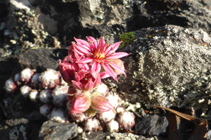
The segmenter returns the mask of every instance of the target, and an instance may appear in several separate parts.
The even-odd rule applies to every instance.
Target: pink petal
[[[116,73],[114,72],[110,66],[104,63],[103,62],[103,67],[107,74],[114,78],[117,82],[118,81]]]
[[[85,45],[89,44],[88,43],[87,41],[80,39],[78,39],[74,37],[75,41],[80,44]]]
[[[104,79],[110,77],[110,75],[109,75],[104,71],[105,72],[101,72],[100,75],[101,79]]]
[[[110,45],[109,48],[110,48],[108,52],[108,48],[106,51],[106,55],[108,56],[114,52],[118,49],[120,44],[121,44],[121,42],[117,42],[117,43]]]
[[[95,110],[101,112],[106,112],[110,110],[114,110],[114,108],[109,101],[109,100],[102,96],[95,96],[91,98],[91,107]]]
[[[87,108],[88,110],[91,104],[90,97],[90,95],[86,93],[81,93],[81,94],[76,96],[72,103],[71,108],[71,112],[73,115],[77,113],[81,113],[87,110]]]
[[[73,46],[73,49],[75,53],[79,53],[78,54],[83,56],[85,54],[79,50],[78,49],[75,43],[76,42],[72,42]]]
[[[88,72],[87,71],[82,69],[82,70],[79,71],[78,74],[80,78],[80,80],[85,77],[85,76]]]
[[[81,78],[80,77],[76,71],[74,75],[75,75],[75,79],[78,83],[79,82]]]
[[[93,61],[93,59],[91,58],[85,58],[78,61],[80,63],[88,63]]]
[[[101,83],[101,78],[99,73],[94,71],[91,71],[91,73],[94,79],[95,79],[94,82],[94,87],[95,87]]]
[[[79,89],[83,89],[84,85],[82,83],[74,81],[73,79],[72,82],[73,86]]]
[[[94,88],[94,84],[91,78],[90,78],[84,88],[84,89],[89,90],[93,88]]]
[[[98,86],[101,82],[101,78],[99,74],[96,79],[95,77],[94,86],[94,87]]]
[[[96,49],[101,50],[106,44],[106,42],[105,41],[101,36],[98,42],[98,48]]]
[[[97,77],[99,77],[99,73],[95,71],[90,71],[90,73],[95,80]]]
[[[88,37],[87,38],[88,41],[93,43],[94,45],[94,49],[98,48],[97,47],[97,43],[96,39],[90,36]]]
[[[93,71],[100,72],[101,68],[101,66],[98,62],[94,62],[92,65],[92,69],[91,70]]]
[[[74,51],[75,50],[78,52],[84,53],[85,54],[90,55],[90,51],[87,49],[83,47],[82,48],[82,44],[81,46],[75,45],[74,47]]]
[[[128,53],[122,52],[117,52],[105,58],[108,59],[116,59],[124,57],[130,55]]]
[[[125,70],[122,70],[119,66],[112,62],[110,62],[109,65],[113,67],[115,70],[119,71],[125,75],[126,78],[126,75],[124,71]]]
[[[76,70],[80,69],[89,70],[89,68],[88,64],[84,63],[77,63],[78,65],[78,69]]]
[[[84,47],[83,48],[88,50],[90,52],[91,51],[90,46],[86,45],[80,45],[80,47]]]

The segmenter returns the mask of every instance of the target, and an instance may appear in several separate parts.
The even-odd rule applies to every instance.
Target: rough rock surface
[[[211,46],[210,48],[211,39],[207,33],[201,29],[198,30],[190,28],[184,28],[172,25],[168,25],[168,26],[149,28],[134,31],[135,39],[128,45],[121,50],[132,54],[128,58],[123,59],[126,67],[127,79],[123,76],[119,76],[119,81],[117,84],[114,80],[108,79],[104,81],[108,84],[116,91],[128,94],[136,94],[140,96],[141,102],[151,105],[159,105],[165,107],[173,106],[182,107],[191,107],[196,104],[197,104],[198,100],[206,96],[211,93],[210,88],[211,53]]]
[[[28,67],[34,69],[35,69],[39,72],[42,72],[48,68],[49,68],[53,69],[58,70],[59,63],[59,59],[65,58],[63,57],[67,55],[67,49],[45,49],[41,48],[43,49],[30,49],[23,52],[18,55],[14,61],[17,61],[17,66],[20,66],[22,70],[23,69]]]
[[[0,128],[0,132],[1,140],[29,139],[32,140],[38,140],[39,131],[41,126],[42,126],[42,123],[46,121],[46,118],[41,115],[38,110],[38,104],[33,103],[28,99],[20,95],[15,96],[9,95],[3,94],[5,95],[1,95],[0,110],[0,123],[1,121]]]
[[[78,134],[77,125],[72,123],[66,123],[66,124],[54,122],[52,121],[47,121],[42,125],[39,135],[39,139],[46,140],[50,139],[59,140],[64,140],[71,139],[75,138]]]
[[[116,140],[168,140],[162,137],[158,137],[156,136],[150,137],[148,138],[143,136],[137,135],[130,133],[114,133],[116,132],[110,133],[96,132],[93,132],[89,133],[84,133],[80,136],[78,138],[79,140],[83,139],[82,140],[86,139],[93,140],[105,139]]]
[[[3,8],[0,11],[5,16],[0,21],[0,35],[4,39],[0,40],[0,52],[1,56],[7,56],[25,49],[33,47],[57,47],[55,48],[65,47],[70,44],[74,37],[83,38],[86,36],[91,35],[97,37],[114,34],[119,34],[136,30],[143,28],[150,27],[163,26],[167,24],[172,24],[184,27],[201,28],[210,34],[210,28],[211,23],[210,16],[211,18],[210,10],[211,4],[206,0],[196,1],[198,0],[191,0],[187,1],[183,0],[168,0],[164,1],[156,0],[141,1],[137,0],[108,1],[94,0],[95,1],[87,0],[54,0],[50,1],[42,0],[38,1],[32,0],[11,0],[7,3],[1,4]]]
[[[142,118],[140,122],[136,124],[135,129],[136,134],[143,135],[156,136],[165,135],[163,134],[167,133],[168,121],[166,117],[164,116],[161,117],[155,114],[153,115],[149,115],[149,116],[147,115]]]

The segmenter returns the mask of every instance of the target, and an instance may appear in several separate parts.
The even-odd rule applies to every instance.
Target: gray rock
[[[201,29],[197,30],[195,29],[178,27],[178,26],[169,25],[169,26],[142,29],[134,32],[135,38],[132,42],[121,50],[119,51],[125,51],[132,54],[131,55],[123,59],[126,68],[127,78],[121,75],[118,83],[111,79],[106,79],[104,82],[109,85],[113,91],[118,91],[119,93],[133,94],[139,95],[142,103],[154,105],[159,105],[165,107],[174,106],[191,108],[189,107],[195,106],[199,100],[211,93],[210,88],[210,82],[211,74],[210,76],[211,64],[211,46],[210,48],[211,39],[208,34]]]
[[[195,0],[187,1],[189,2],[174,0],[176,1],[166,0],[167,1],[153,0],[144,1],[136,0],[125,0],[115,1],[109,0],[105,1],[73,0],[68,0],[46,1],[42,0],[38,1],[32,0],[22,0],[18,1],[11,0],[10,2],[11,10],[9,10],[8,18],[9,20],[1,22],[0,26],[5,25],[4,29],[1,31],[4,36],[4,41],[0,41],[0,46],[4,44],[9,45],[10,51],[6,51],[8,56],[11,52],[18,52],[25,49],[33,47],[65,47],[71,44],[73,37],[81,38],[85,38],[85,36],[92,36],[97,37],[114,34],[120,34],[126,32],[137,30],[142,28],[168,25],[169,24],[177,25],[185,27],[200,28],[209,33],[210,33],[211,18],[209,9],[210,3],[205,0],[202,3]],[[57,38],[56,44],[55,42],[55,38]]]
[[[113,0],[102,1],[100,0],[93,1],[86,0],[82,1],[78,1],[79,8],[80,12],[80,21],[82,25],[84,28],[88,28],[92,27],[96,28],[98,32],[102,35],[107,35],[112,33],[116,34],[121,33],[125,31],[127,27],[127,22],[130,21],[134,14],[133,8],[135,0],[111,1]]]
[[[44,123],[43,124],[39,133],[39,136],[40,140],[46,140],[50,139],[59,140],[65,140],[75,138],[78,134],[77,125],[72,123],[59,123],[51,121],[47,121]]]
[[[87,139],[90,140],[99,140],[103,139],[116,140],[153,140],[151,139],[156,140],[168,140],[162,137],[159,137],[155,136],[149,137],[147,138],[143,136],[137,135],[130,133],[115,133],[117,132],[110,133],[96,132],[92,132],[90,133],[84,133],[81,135],[80,135],[78,139],[81,140]]]
[[[164,116],[161,117],[155,114],[153,115],[147,115],[142,118],[140,122],[135,125],[135,133],[141,135],[157,136],[165,134],[167,130],[168,125],[168,121],[166,117]]]

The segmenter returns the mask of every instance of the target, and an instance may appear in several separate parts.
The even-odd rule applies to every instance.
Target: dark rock
[[[168,121],[165,116],[162,116],[162,117],[155,114],[153,115],[147,115],[142,118],[142,120],[135,125],[135,130],[136,134],[142,135],[157,136],[163,135],[167,132],[168,122]]]
[[[36,122],[30,121],[24,118],[21,118],[17,119],[12,119],[6,120],[0,124],[0,130],[1,140],[11,140],[18,139],[22,140],[27,139],[34,140],[38,140],[38,133],[42,123],[42,121]]]
[[[19,55],[17,57],[18,64],[16,65],[22,69],[29,67],[30,68],[35,69],[38,71],[36,72],[41,72],[47,69],[48,68],[54,69],[58,70],[59,60],[60,59],[67,55],[67,50],[65,49],[32,49],[25,51]]]
[[[7,15],[9,11],[8,5],[6,1],[6,0],[1,1],[3,0],[1,0],[0,3],[0,19],[1,19],[7,16]]]
[[[208,132],[208,128],[207,127],[208,125],[207,120],[200,120],[202,121],[198,124],[196,126],[194,131],[189,139],[190,140],[200,140],[198,139],[202,140],[206,140],[205,137]]]
[[[0,86],[1,84],[0,89],[0,96],[3,97],[3,93],[5,93],[4,84],[5,86],[5,81],[9,79],[11,76],[13,69],[15,65],[12,60],[14,59],[8,58],[0,58]],[[2,98],[3,99],[2,97],[0,100],[0,102]]]
[[[39,136],[40,140],[46,140],[50,139],[57,140],[64,140],[71,139],[75,138],[78,134],[77,125],[72,123],[59,123],[51,121],[48,121],[44,123],[43,124],[39,133]]]

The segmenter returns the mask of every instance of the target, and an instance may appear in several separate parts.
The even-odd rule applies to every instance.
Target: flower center
[[[84,85],[86,85],[89,79],[91,78],[93,82],[94,80],[94,79],[92,75],[90,74],[86,74],[83,79],[80,80],[80,82]]]
[[[94,59],[101,60],[103,60],[105,58],[105,54],[104,53],[100,53],[96,51],[95,51],[93,55]]]

